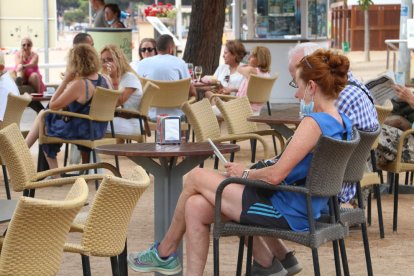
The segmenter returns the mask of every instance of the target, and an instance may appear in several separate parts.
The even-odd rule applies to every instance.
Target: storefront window
[[[327,36],[327,0],[308,0],[308,36],[325,37]]]

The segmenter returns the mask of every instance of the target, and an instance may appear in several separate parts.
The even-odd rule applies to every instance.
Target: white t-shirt
[[[130,64],[131,68],[138,74],[138,65],[141,60],[136,60],[138,61],[132,61]]]
[[[214,77],[215,75],[217,79],[223,86],[224,87],[229,87],[238,89],[243,80],[244,76],[237,71],[237,70],[232,74],[230,74],[230,69],[229,65],[225,64],[221,64],[216,70],[214,74]],[[228,82],[225,80],[227,75],[228,76]]]
[[[143,59],[137,65],[137,73],[141,76],[148,79],[166,81],[171,81],[183,79],[190,78],[190,76],[187,65],[183,60],[175,56],[167,54],[158,54],[158,55]],[[157,115],[162,114],[174,115],[179,116],[183,115],[183,112],[178,108],[171,109],[167,108],[150,108],[149,113],[149,117],[152,121],[156,120]]]
[[[126,102],[124,102],[123,107],[127,109],[137,110],[143,94],[141,83],[136,75],[130,72],[126,72],[121,78],[119,85],[119,89],[122,90],[125,88],[136,88],[134,92],[130,96]],[[118,117],[114,117],[113,122],[115,133],[122,134],[130,135],[135,134],[141,134],[140,128],[140,124],[139,119],[135,118],[127,119]],[[107,132],[111,131],[109,123],[108,125]]]
[[[17,86],[12,78],[9,73],[10,72],[7,72],[0,76],[0,121],[3,121],[4,115],[6,109],[8,97],[8,94],[11,93],[15,95],[20,95],[20,93]]]

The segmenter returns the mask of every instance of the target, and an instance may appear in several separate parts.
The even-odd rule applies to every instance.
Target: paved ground
[[[385,239],[379,239],[379,233],[377,225],[376,207],[373,205],[373,225],[369,229],[371,252],[375,275],[412,275],[414,270],[414,242],[412,238],[414,227],[412,221],[414,205],[412,199],[412,195],[404,195],[400,197],[399,229],[398,233],[392,233],[392,197],[388,194],[383,196],[383,202],[385,230]],[[146,249],[153,240],[153,188],[151,184],[138,203],[133,214],[128,233],[128,246],[131,251]],[[363,56],[361,52],[355,52],[348,54],[351,60],[354,73],[365,80],[374,77],[385,69],[386,52],[372,52],[372,59],[370,63],[363,62]],[[360,231],[351,231],[350,235],[346,241],[350,265],[351,275],[366,275],[362,243]],[[225,238],[221,243],[221,267],[222,275],[234,275],[238,241],[234,238]],[[65,254],[59,275],[82,275],[80,256],[72,254]],[[329,244],[320,248],[320,255],[322,275],[334,275],[334,265],[331,247]],[[313,275],[311,254],[310,249],[288,243],[297,252],[297,256],[304,268],[302,275]],[[110,275],[110,264],[109,259],[94,257],[91,260],[92,274],[97,275]],[[40,190],[35,195],[40,198],[63,198],[69,187],[64,186],[55,188]],[[236,160],[242,162],[248,163],[248,152],[249,148],[247,143],[241,143],[241,152],[237,155]],[[121,158],[121,172],[123,176],[128,176],[134,164],[125,158]],[[22,128],[27,130],[30,126],[35,114],[28,110],[24,117]],[[212,253],[210,253],[204,275],[213,275]],[[89,203],[95,195],[93,183],[90,186]],[[37,147],[33,146],[32,151],[34,161],[37,156]],[[79,235],[71,235],[69,240],[79,240]],[[4,190],[0,188],[0,197],[5,198]],[[104,161],[113,162],[112,158],[102,157]],[[212,167],[212,161],[208,160],[205,167]],[[131,270],[129,275],[141,275]],[[293,106],[275,106],[275,108],[285,108]],[[12,197],[17,198],[19,194],[13,193]],[[4,229],[5,225],[0,225],[0,231]]]

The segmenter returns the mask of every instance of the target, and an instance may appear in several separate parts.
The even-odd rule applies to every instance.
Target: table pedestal
[[[160,163],[158,163],[151,158],[138,156],[127,156],[133,161],[154,175],[154,219],[155,241],[161,241],[170,226],[177,202],[182,190],[183,180],[183,176],[210,156],[211,155],[203,155],[201,156],[188,156],[181,162],[177,164],[177,159],[181,157],[163,157],[159,158]],[[179,257],[181,262],[184,263],[183,256],[183,248],[181,243],[177,251]],[[183,275],[181,273],[175,275]]]

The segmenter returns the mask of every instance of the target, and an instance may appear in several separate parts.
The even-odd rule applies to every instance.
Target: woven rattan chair
[[[22,116],[25,109],[31,101],[32,97],[30,95],[26,94],[19,96],[14,95],[9,92],[8,97],[7,104],[3,119],[3,121],[0,121],[0,130],[9,125],[14,123],[20,126],[20,121]],[[9,184],[6,166],[0,158],[0,163],[2,167],[3,174],[6,193],[7,199],[11,199]]]
[[[248,134],[235,134],[221,135],[220,130],[219,124],[208,99],[204,99],[200,101],[192,104],[188,102],[184,103],[181,107],[186,116],[188,121],[193,128],[197,142],[205,142],[209,138],[216,142],[239,141],[253,139],[259,140],[263,147],[263,157],[268,159],[269,155],[267,142],[259,135],[250,133]],[[233,155],[230,160],[233,161]],[[215,166],[217,169],[217,160]]]
[[[227,124],[228,134],[245,134],[252,133],[257,134],[261,136],[267,135],[271,135],[273,140],[275,155],[277,155],[277,149],[275,139],[277,136],[282,149],[284,148],[284,140],[282,136],[276,131],[272,129],[258,130],[257,123],[247,121],[247,118],[253,115],[249,101],[248,97],[239,97],[239,98],[226,102],[219,100],[216,101],[216,104],[220,111],[224,119]],[[256,140],[251,140],[251,146],[252,154],[251,163],[255,162],[256,146]]]
[[[109,122],[111,125],[112,137],[115,137],[112,121],[114,116],[114,113],[118,98],[121,94],[121,91],[112,90],[100,87],[97,87],[92,99],[89,115],[65,111],[47,110],[43,113],[43,117],[50,113],[59,114],[63,116],[73,117],[86,119],[90,122],[89,126],[90,130],[90,136],[92,139],[88,140],[70,140],[57,137],[48,136],[45,132],[44,118],[41,122],[39,128],[39,144],[72,144],[84,146],[92,150],[93,156],[93,162],[97,163],[95,148],[102,145],[111,144],[115,144],[116,140],[112,138],[93,139],[94,136],[92,124],[95,122]],[[115,155],[116,166],[119,170],[118,158]],[[94,173],[98,173],[96,169]]]
[[[23,192],[23,195],[29,195],[34,196],[34,189],[41,188],[64,185],[65,184],[72,183],[77,177],[71,177],[54,179],[44,180],[47,176],[70,172],[101,168],[109,170],[116,176],[120,176],[118,170],[110,164],[106,163],[86,164],[66,166],[66,167],[37,172],[32,159],[31,153],[17,125],[13,124],[1,130],[0,131],[0,156],[6,165],[10,176],[12,189],[16,192]],[[82,176],[87,180],[99,180],[103,178],[104,175],[92,174]]]
[[[86,201],[88,194],[88,188],[85,181],[80,177],[72,187],[64,201],[36,199],[21,196],[12,219],[9,225],[2,245],[0,259],[0,275],[56,275],[60,266],[63,254],[63,247],[68,235],[71,223]]]
[[[89,256],[111,257],[112,270],[114,275],[118,275],[118,268],[125,272],[126,266],[126,242],[127,230],[130,219],[137,202],[142,194],[149,185],[150,180],[147,174],[141,167],[137,166],[134,170],[134,174],[133,180],[128,180],[110,176],[106,176],[103,180],[98,190],[86,220],[82,219],[79,223],[76,219],[71,231],[82,232],[82,237],[80,244],[66,243],[64,248],[64,252],[68,252],[81,254],[83,270],[84,275],[91,275],[90,271]]]
[[[143,90],[143,95],[137,110],[134,110],[122,108],[117,108],[115,111],[116,116],[127,118],[138,118],[140,121],[140,134],[130,135],[115,133],[115,138],[119,138],[127,140],[130,140],[138,142],[145,142],[147,136],[151,136],[151,131],[149,126],[148,117],[147,117],[151,102],[156,94],[159,90],[159,87],[151,82],[145,82]]]
[[[252,250],[253,236],[269,236],[295,242],[311,248],[312,252],[315,275],[320,275],[318,256],[318,247],[326,242],[344,239],[349,229],[341,223],[334,220],[333,207],[338,207],[336,196],[340,191],[345,170],[349,158],[359,142],[359,134],[355,132],[354,139],[350,141],[342,141],[323,136],[319,140],[315,147],[305,186],[271,185],[262,181],[237,178],[229,178],[223,181],[218,188],[216,193],[215,210],[215,219],[213,236],[214,238],[214,267],[215,275],[219,275],[219,238],[223,236],[240,236],[238,267],[237,274],[240,275],[241,271],[241,262],[243,254],[244,236],[249,236],[248,247],[248,257],[246,275],[250,275],[251,257]],[[222,194],[225,187],[232,183],[236,183],[250,186],[278,191],[284,191],[297,192],[303,194],[306,198],[308,209],[308,218],[310,229],[309,231],[297,232],[290,230],[286,230],[245,225],[232,222],[222,222],[221,204]],[[314,221],[311,201],[311,197],[328,197],[335,199],[330,201],[331,221],[327,222]],[[335,255],[335,259],[338,259],[338,255]]]

